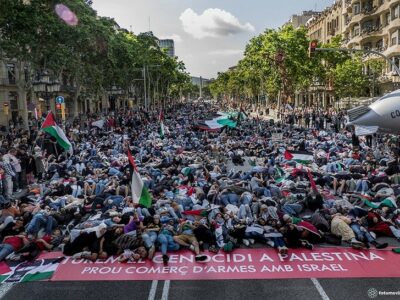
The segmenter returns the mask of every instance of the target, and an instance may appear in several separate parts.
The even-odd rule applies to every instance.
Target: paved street
[[[145,299],[195,299],[230,299],[234,300],[245,299],[287,299],[305,300],[312,299],[334,300],[361,299],[368,299],[368,290],[374,288],[380,291],[399,291],[400,279],[386,278],[380,279],[319,279],[318,282],[323,289],[318,290],[312,279],[268,280],[243,280],[209,281],[140,281],[132,282],[128,281],[116,282],[86,282],[82,283],[76,282],[35,282],[20,284],[12,288],[2,299],[6,300],[25,299],[37,300],[46,299],[52,300],[77,299],[93,300],[104,299],[138,300]],[[395,299],[399,296],[379,296],[375,299]]]

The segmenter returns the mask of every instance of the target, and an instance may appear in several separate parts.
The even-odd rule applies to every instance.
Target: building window
[[[387,13],[386,14],[384,18],[385,22],[384,20],[384,26],[388,26],[386,25],[390,24],[391,18],[390,17],[390,13],[389,12]]]
[[[11,111],[16,111],[14,110],[18,111],[18,100],[17,102],[18,96],[16,92],[9,92],[9,97],[8,97],[9,99]]]
[[[393,63],[399,68],[400,68],[400,56],[396,56],[392,58]],[[390,64],[391,71],[394,72],[395,72],[395,71],[392,64]]]
[[[365,44],[364,43],[363,49],[366,50],[371,50],[372,48],[372,43],[370,42]]]
[[[355,5],[354,3],[353,10],[354,15],[356,15],[360,14],[360,3],[356,3]]]
[[[397,43],[397,36],[392,36],[391,41],[391,46],[398,44]]]
[[[383,50],[383,39],[379,40],[378,42],[376,42],[375,46],[378,51]]]
[[[399,16],[399,5],[396,5],[396,6],[392,8],[392,20],[397,19]]]
[[[8,78],[9,84],[14,84],[16,83],[15,76],[15,64],[13,63],[8,63],[7,66]]]
[[[360,33],[360,27],[359,25],[355,25],[353,28],[353,37],[356,36],[358,36]]]
[[[362,32],[365,33],[367,32],[368,33],[372,31],[373,31],[373,22],[372,20],[368,20],[370,21],[366,21],[363,25],[362,23]]]

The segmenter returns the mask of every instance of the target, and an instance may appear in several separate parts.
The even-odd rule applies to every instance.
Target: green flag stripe
[[[139,200],[139,204],[140,204],[148,208],[150,208],[152,204],[152,201],[151,196],[146,187],[144,185],[142,188],[142,192]]]
[[[217,122],[219,124],[233,128],[234,128],[238,125],[237,124],[236,122],[229,119],[218,119]]]
[[[54,137],[57,141],[57,142],[63,149],[68,150],[71,146],[71,144],[67,141],[62,138],[59,133],[59,130],[56,129],[55,126],[50,126],[42,129],[44,131]]]
[[[35,281],[49,279],[51,278],[54,272],[55,271],[49,271],[47,272],[41,272],[32,274],[28,274],[24,276],[21,282]]]

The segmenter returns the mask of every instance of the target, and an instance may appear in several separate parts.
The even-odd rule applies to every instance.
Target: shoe
[[[303,247],[307,248],[305,249],[313,250],[313,245],[306,240],[302,240]]]
[[[387,247],[388,247],[388,243],[377,243],[377,241],[375,245],[374,243],[376,249],[383,249]]]
[[[255,244],[255,240],[253,239],[249,239],[249,241],[251,245]]]
[[[167,255],[163,255],[162,258],[164,263],[167,263],[169,260],[169,256]]]
[[[196,261],[200,261],[201,262],[207,260],[207,256],[206,255],[198,254],[200,255],[196,255],[195,258]]]
[[[266,244],[273,248],[275,244],[274,243],[272,240],[269,240],[265,243],[268,243]]]
[[[351,247],[354,249],[358,250],[363,249],[364,244],[358,241],[354,240],[352,240],[351,243]]]
[[[87,256],[88,252],[90,256],[91,253],[88,251],[84,251],[82,252],[76,253],[73,255],[72,256],[73,260],[74,259],[84,258],[84,256]]]
[[[249,246],[250,244],[249,240],[247,239],[243,239],[242,242],[245,246]]]

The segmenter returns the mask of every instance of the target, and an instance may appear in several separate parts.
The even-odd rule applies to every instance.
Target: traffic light
[[[311,58],[315,56],[316,49],[318,45],[318,41],[316,40],[312,40],[309,45],[309,57]]]

